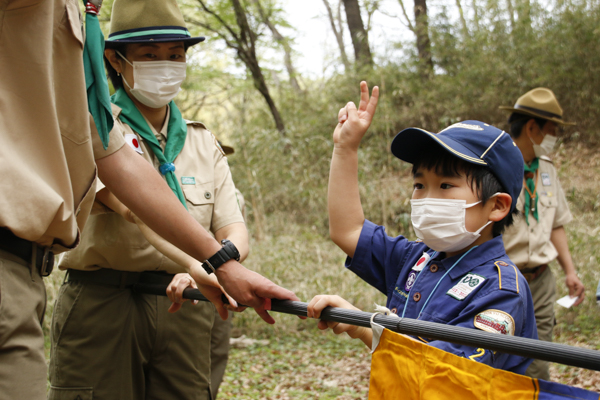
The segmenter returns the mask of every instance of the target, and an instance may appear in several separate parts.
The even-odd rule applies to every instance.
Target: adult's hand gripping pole
[[[496,334],[478,330],[407,318],[396,318],[378,314],[373,318],[374,322],[392,331],[403,334],[422,337],[432,340],[438,340],[511,354],[600,371],[600,351],[526,338]],[[332,307],[326,307],[321,314],[321,319],[331,321],[345,323],[370,328],[372,313]],[[307,303],[294,301],[273,299],[271,303],[271,311],[301,316],[307,316]],[[167,285],[155,284],[136,284],[133,289],[135,292],[166,296]],[[183,291],[183,298],[193,300],[208,301],[198,289],[188,288]],[[223,302],[228,303],[227,299],[223,295]]]

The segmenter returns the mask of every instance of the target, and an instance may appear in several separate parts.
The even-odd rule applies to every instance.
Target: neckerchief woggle
[[[128,125],[146,141],[157,158],[160,164],[159,171],[164,175],[169,186],[187,210],[186,202],[181,187],[175,174],[175,168],[173,161],[176,159],[183,147],[187,136],[187,126],[179,110],[173,101],[169,102],[170,111],[170,115],[168,123],[168,137],[164,152],[146,120],[121,86],[111,98],[112,103],[113,103],[121,108],[121,113],[119,119]]]
[[[103,62],[104,44],[104,37],[100,28],[97,14],[99,13],[102,0],[95,0],[94,3],[84,0],[86,8],[85,25],[85,42],[83,52],[83,59],[88,105],[88,109],[93,118],[104,148],[107,149],[109,142],[109,133],[113,127],[113,118],[111,110],[110,99],[108,85]]]
[[[535,158],[531,163],[529,167],[525,162],[524,167],[524,173],[531,173],[534,177],[527,177],[526,182],[524,212],[526,220],[527,225],[529,225],[529,213],[531,208],[532,200],[532,193],[533,195],[533,208],[532,212],[535,219],[539,221],[538,209],[537,205],[538,199],[536,188],[536,172],[539,166],[539,159]]]

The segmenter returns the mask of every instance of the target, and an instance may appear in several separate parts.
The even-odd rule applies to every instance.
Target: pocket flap
[[[186,200],[195,205],[214,204],[214,187],[213,182],[208,182],[200,184],[192,185],[181,185]]]

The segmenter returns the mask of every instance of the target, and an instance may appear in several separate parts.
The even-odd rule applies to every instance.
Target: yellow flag
[[[372,357],[372,362],[369,395],[369,400],[409,399],[414,400],[470,400],[513,400],[518,399],[537,400],[580,399],[599,400],[599,395],[589,391],[560,384],[531,378],[495,368],[455,355],[395,333],[386,329],[382,334]]]

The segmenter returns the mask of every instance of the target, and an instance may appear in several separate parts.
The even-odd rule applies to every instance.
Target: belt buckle
[[[534,273],[526,273],[522,274],[528,283],[532,281],[534,278]]]
[[[44,249],[44,253],[42,258],[42,262],[39,268],[40,275],[43,277],[46,277],[50,275],[53,269],[54,263],[54,255],[52,252],[50,247],[45,247]]]

